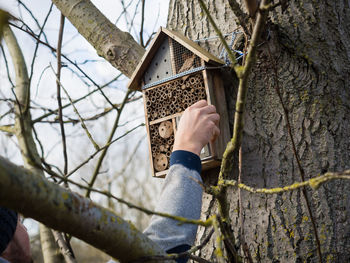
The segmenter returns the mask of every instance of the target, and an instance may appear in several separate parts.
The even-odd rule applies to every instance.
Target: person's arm
[[[171,157],[171,161],[172,165],[166,178],[164,184],[158,203],[156,207],[156,211],[165,213],[190,219],[199,219],[201,209],[202,189],[198,182],[202,182],[200,175],[201,164],[198,156],[190,152],[184,151],[175,151]],[[147,228],[144,233],[166,251],[179,246],[185,246],[188,250],[188,246],[193,245],[197,230],[197,225],[189,224],[179,224],[180,222],[169,218],[158,216],[153,216],[150,224]]]
[[[182,116],[178,126],[170,162],[170,170],[166,177],[156,210],[157,211],[166,213],[191,219],[199,219],[200,215],[202,198],[202,189],[198,182],[202,182],[200,175],[201,170],[200,151],[209,141],[213,141],[218,136],[220,131],[218,127],[219,117],[214,106],[208,105],[206,101],[202,100],[189,107]],[[153,216],[150,224],[144,233],[169,253],[178,253],[186,251],[193,245],[197,230],[197,225],[189,224],[179,224],[178,221],[163,217],[157,216]]]

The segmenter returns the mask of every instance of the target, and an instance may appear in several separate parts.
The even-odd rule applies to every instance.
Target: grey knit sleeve
[[[166,178],[164,184],[158,203],[156,207],[156,211],[162,212],[166,213],[191,219],[199,219],[201,210],[202,198],[202,189],[198,182],[203,182],[198,171],[180,163],[174,162],[175,164],[172,165]],[[189,245],[193,245],[196,235],[197,229],[197,225],[189,224],[179,224],[179,222],[168,218],[157,216],[152,216],[150,224],[144,232],[147,236],[155,242],[166,251],[177,246],[186,244]]]

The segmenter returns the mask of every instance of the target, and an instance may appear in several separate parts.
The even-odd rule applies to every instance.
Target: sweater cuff
[[[191,152],[182,150],[177,150],[173,152],[172,153],[170,159],[170,166],[171,166],[175,164],[180,164],[184,166],[189,169],[197,171],[200,175],[201,171],[201,161],[198,155],[195,154]]]
[[[0,207],[0,255],[2,254],[4,250],[5,250],[12,239],[16,229],[18,217],[17,213],[13,211],[3,207]]]

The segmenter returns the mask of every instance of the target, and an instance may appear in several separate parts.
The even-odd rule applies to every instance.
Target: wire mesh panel
[[[172,39],[171,40],[172,50],[171,55],[174,62],[175,70],[175,74],[178,74],[182,72],[187,71],[191,69],[196,68],[201,66],[201,62],[199,57],[192,52],[176,41]]]

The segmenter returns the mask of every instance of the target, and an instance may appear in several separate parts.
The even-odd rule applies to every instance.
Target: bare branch
[[[107,153],[109,146],[110,143],[113,139],[113,137],[119,125],[119,120],[125,105],[128,100],[129,96],[130,95],[132,91],[130,90],[128,90],[125,95],[122,103],[118,110],[118,113],[115,121],[111,131],[108,139],[106,143],[107,147],[104,148],[99,159],[94,171],[91,179],[89,183],[89,187],[92,187],[94,184],[95,180],[96,180],[103,161],[105,156]],[[90,193],[89,189],[86,193],[86,197],[89,197]]]
[[[249,192],[254,193],[273,194],[277,194],[295,190],[303,188],[306,186],[308,186],[315,190],[316,190],[323,184],[329,181],[342,179],[345,180],[350,180],[350,170],[345,171],[341,172],[334,173],[336,172],[328,172],[322,175],[314,177],[306,181],[301,182],[297,182],[287,186],[274,188],[254,188],[238,182],[234,180],[223,180],[220,185],[227,186],[234,186]]]
[[[238,150],[241,144],[243,128],[243,115],[246,101],[246,97],[248,88],[248,78],[250,74],[252,68],[255,63],[256,58],[255,58],[259,40],[262,30],[265,25],[267,17],[268,11],[261,11],[258,13],[256,25],[255,24],[246,59],[246,64],[243,66],[236,66],[235,70],[239,79],[239,85],[237,97],[236,102],[236,108],[234,121],[233,136],[228,144],[226,149],[223,155],[219,178],[222,179],[228,175],[232,171],[233,165],[233,156],[234,152]],[[270,0],[262,0],[261,6],[265,6]]]
[[[143,38],[144,28],[144,22],[145,16],[144,18],[145,10],[145,0],[141,0],[142,2],[141,15],[141,19],[140,34],[139,32],[140,38],[140,45],[143,47],[145,47]]]
[[[132,225],[114,213],[94,203],[90,200],[48,181],[37,173],[30,173],[29,171],[19,167],[0,157],[0,204],[15,210],[23,214],[24,216],[33,218],[56,230],[71,234],[116,258],[123,262],[127,262],[131,260],[150,255],[161,255],[165,253],[153,242],[140,232]]]
[[[91,134],[87,128],[83,119],[79,113],[67,91],[63,86],[59,79],[58,80],[57,75],[56,73],[52,67],[51,63],[50,66],[52,70],[56,76],[56,79],[59,84],[65,93],[69,100],[73,108],[75,113],[76,113],[80,120],[81,124],[82,127],[87,135],[88,139],[89,138],[96,150],[99,150],[100,146],[96,143]]]
[[[235,16],[236,23],[238,26],[242,26],[243,29],[246,34],[249,34],[248,25],[248,17],[243,11],[240,6],[237,2],[236,0],[228,0],[230,6]]]
[[[15,133],[14,126],[12,125],[2,125],[4,126],[0,126],[0,131],[5,132],[10,134],[14,134]]]
[[[216,215],[215,214],[213,221],[214,233],[215,231],[216,237],[216,243],[215,254],[218,261],[218,263],[225,263],[225,259],[223,245],[223,241],[224,237],[221,232],[220,229],[218,220]]]
[[[58,38],[57,51],[57,72],[56,79],[57,77],[56,84],[57,92],[58,114],[58,118],[60,125],[61,134],[62,140],[63,153],[64,165],[64,174],[67,174],[68,170],[68,164],[67,149],[65,132],[62,114],[62,110],[61,91],[60,83],[61,73],[61,52],[63,36],[64,26],[65,17],[61,14],[60,21],[60,25]],[[68,187],[68,185],[65,186]]]
[[[123,32],[114,25],[88,0],[53,0],[53,2],[56,6],[70,21],[77,29],[82,36],[94,47],[99,55],[103,57],[119,70],[127,76],[130,77],[136,67],[144,52],[144,50],[132,37],[129,33]]]
[[[217,26],[210,13],[208,9],[204,3],[203,0],[199,0],[200,5],[203,10],[207,16],[209,20],[209,21],[213,27],[221,42],[224,45],[225,49],[229,56],[232,65],[236,65],[237,63],[234,52],[232,52],[232,51],[228,45],[223,35]]]
[[[139,127],[144,126],[143,122],[142,124],[139,125],[131,129],[122,135],[116,138],[108,143],[107,144],[96,151],[91,155],[84,161],[79,165],[67,174],[67,178],[68,177],[74,173],[91,160],[101,151],[105,150],[104,149],[109,147],[110,145],[124,137],[130,133],[135,130]]]
[[[71,250],[68,246],[61,233],[57,231],[53,230],[52,231],[52,232],[56,242],[57,243],[64,258],[66,262],[67,263],[75,263],[77,262]]]

